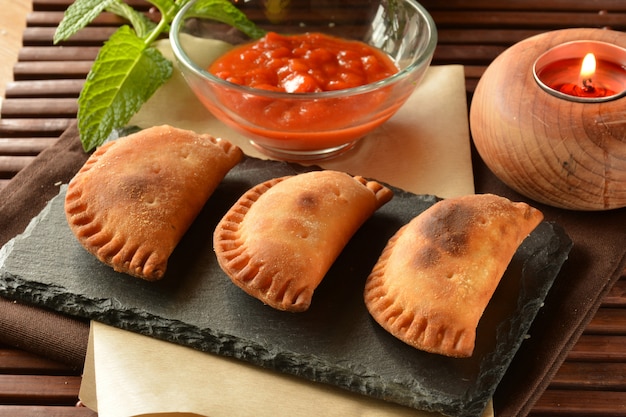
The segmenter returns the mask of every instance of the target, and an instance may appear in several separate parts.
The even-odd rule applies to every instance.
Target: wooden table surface
[[[71,0],[0,0],[0,92],[6,95],[0,112],[0,187],[4,186],[19,170],[28,165],[39,152],[51,145],[75,118],[76,100],[86,75],[101,43],[113,32],[117,20],[105,16],[61,47],[54,47],[51,41],[55,28]],[[422,2],[435,18],[439,32],[439,43],[433,64],[459,63],[465,66],[468,97],[470,97],[480,76],[490,61],[511,45],[525,38],[545,31],[569,27],[609,27],[616,30],[626,30],[626,0],[598,0],[587,2],[575,0],[475,0],[470,2],[463,0],[426,0]],[[626,278],[622,277],[605,299],[600,309],[568,356],[547,390],[534,406],[531,416],[626,416]],[[53,361],[33,355],[18,348],[0,345],[0,416],[94,416],[93,411],[75,406],[81,381],[80,373]]]

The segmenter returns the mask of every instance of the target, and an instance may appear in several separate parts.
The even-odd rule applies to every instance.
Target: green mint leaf
[[[138,37],[142,38],[148,35],[157,25],[142,13],[137,11],[125,3],[118,1],[111,3],[106,9],[106,10],[119,16],[129,21],[130,22]]]
[[[55,44],[61,41],[66,40],[93,21],[103,10],[118,0],[77,0],[69,6],[66,11],[54,34],[53,41]]]
[[[121,26],[110,38],[101,49],[87,78],[78,100],[78,126],[84,150],[88,151],[102,144],[113,130],[127,124],[130,119],[161,85],[165,83],[172,73],[172,63],[168,60],[156,49],[146,44],[143,39],[138,37],[129,26]]]
[[[55,34],[54,43],[65,40],[90,23],[104,10],[122,17],[129,21],[132,27],[126,25],[119,28],[104,45],[96,58],[79,97],[77,119],[83,148],[87,151],[101,145],[114,130],[123,127],[141,107],[171,76],[173,69],[173,64],[157,50],[151,46],[152,42],[167,31],[177,12],[191,0],[146,0],[158,8],[161,14],[161,20],[156,24],[142,14],[120,0],[76,0],[68,8]],[[266,32],[259,28],[228,0],[200,0],[194,5],[193,12],[197,17],[206,17],[231,25],[254,39],[262,37]]]
[[[189,12],[191,16],[200,17],[211,18],[234,27],[253,39],[257,39],[263,37],[266,32],[258,27],[251,21],[247,17],[244,13],[231,3],[223,0],[200,0],[191,7]]]

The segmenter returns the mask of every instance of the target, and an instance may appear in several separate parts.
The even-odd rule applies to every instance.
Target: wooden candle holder
[[[535,36],[515,44],[495,59],[482,76],[475,91],[470,110],[470,123],[473,140],[480,156],[497,177],[514,190],[536,201],[557,207],[578,210],[605,210],[626,207],[626,97],[604,102],[578,102],[556,97],[540,87],[533,76],[533,66],[538,57],[553,47],[570,41],[587,40],[605,42],[626,48],[626,34],[610,30],[594,29],[565,29]]]

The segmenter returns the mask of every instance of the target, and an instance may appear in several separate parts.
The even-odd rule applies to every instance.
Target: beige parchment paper
[[[439,414],[421,411],[351,393],[337,388],[266,370],[240,361],[205,353],[186,347],[125,331],[94,321],[91,327],[88,356],[81,388],[81,400],[89,407],[97,410],[100,417],[156,416],[187,416],[234,417],[241,416],[270,417],[439,417]],[[482,417],[494,416],[490,404]]]
[[[205,353],[93,322],[80,397],[84,404],[97,411],[101,417],[196,415],[215,417],[263,416],[284,417],[340,416],[345,417],[431,417],[435,415],[354,394],[335,388],[268,371],[227,358]],[[436,195],[445,198],[474,193],[464,75],[463,66],[431,66],[421,84],[403,107],[385,124],[363,139],[349,152],[339,157],[319,164],[324,168],[340,170],[378,180],[415,193]],[[176,71],[172,79],[151,98],[130,123],[142,127],[167,124],[225,138],[241,147],[247,155],[263,158],[247,139],[218,121],[203,107],[187,87],[181,75]],[[168,43],[164,42],[159,46],[165,55],[173,59]],[[487,406],[484,416],[493,416],[492,406]]]

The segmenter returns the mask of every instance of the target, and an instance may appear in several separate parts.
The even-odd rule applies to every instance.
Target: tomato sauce
[[[319,33],[309,33],[286,36],[271,32],[258,41],[238,47],[219,58],[209,67],[209,71],[218,77],[235,84],[261,89],[294,93],[307,93],[338,90],[366,85],[383,79],[397,72],[397,68],[392,60],[382,52],[362,42],[347,40]]]
[[[206,107],[233,127],[255,137],[266,145],[281,149],[308,150],[336,147],[357,139],[388,119],[402,103],[394,100],[391,86],[344,96],[318,98],[306,93],[337,91],[373,83],[397,73],[398,69],[390,57],[379,50],[361,42],[348,40],[317,33],[310,33],[286,36],[269,32],[264,38],[232,49],[212,63],[207,69],[213,74],[234,84],[247,86],[263,91],[286,93],[281,96],[246,94],[225,86],[214,87],[215,101],[199,95]]]

